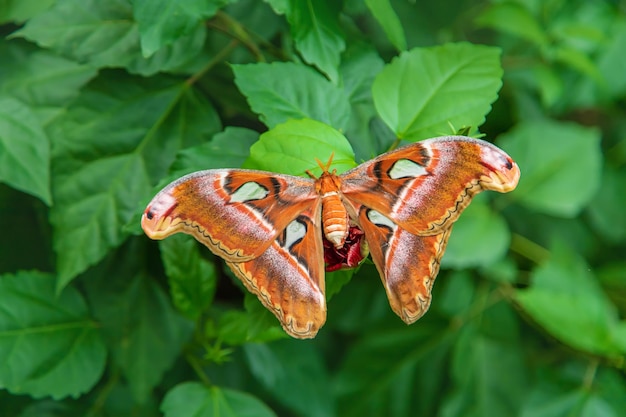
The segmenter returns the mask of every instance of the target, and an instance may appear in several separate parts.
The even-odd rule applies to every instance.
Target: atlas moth
[[[325,271],[356,267],[370,254],[379,273],[393,311],[407,324],[415,322],[428,310],[431,300],[431,291],[453,224],[474,196],[485,189],[506,193],[516,188],[520,175],[519,167],[505,152],[488,142],[463,136],[444,136],[425,140],[383,154],[339,175],[327,165],[320,164],[323,169],[321,176],[307,178],[246,169],[218,169],[195,172],[172,182],[156,195],[146,208],[141,221],[143,229],[151,239],[161,239],[178,232],[190,234],[223,259],[237,277],[277,318],[286,332],[295,338],[313,338],[326,320]]]

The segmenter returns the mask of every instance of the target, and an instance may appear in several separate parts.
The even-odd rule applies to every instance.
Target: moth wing
[[[488,142],[461,136],[449,136],[424,140],[384,154],[341,175],[343,195],[349,200],[365,206],[382,214],[408,232],[419,235],[437,235],[445,232],[459,216],[474,195],[484,190],[510,192],[516,187],[520,174],[519,167],[506,153]]]
[[[303,212],[291,221],[274,242],[257,258],[244,262],[227,262],[228,265],[250,291],[258,296],[259,300],[277,317],[286,332],[296,338],[313,338],[326,320],[326,309],[323,252],[320,220],[321,203],[317,200],[314,205]]]
[[[437,234],[426,236],[415,235],[405,230],[377,211],[361,206],[358,210],[359,226],[364,233],[369,247],[370,253],[379,273],[387,294],[392,310],[404,321],[408,324],[413,323],[426,313],[430,305],[432,287],[439,270],[441,260],[451,231],[451,226]]]
[[[172,234],[180,232],[189,234],[208,247],[212,252],[228,261],[235,262],[250,260],[262,254],[295,218],[316,203],[319,197],[315,192],[312,180],[298,177],[251,170],[207,170],[190,174],[171,183],[158,193],[148,205],[142,218],[142,227],[147,235],[154,239],[162,239]]]

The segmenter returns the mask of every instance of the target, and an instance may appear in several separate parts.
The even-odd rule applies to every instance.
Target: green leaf
[[[294,175],[304,175],[306,170],[310,170],[314,175],[321,175],[321,169],[316,163],[316,158],[324,164],[333,156],[331,169],[336,169],[339,174],[355,166],[354,157],[350,144],[342,134],[326,124],[313,120],[305,119],[303,120],[292,120],[277,126],[262,135],[257,143],[252,146],[250,152],[250,158],[245,162],[245,167],[278,172]]]
[[[548,37],[544,29],[533,15],[530,10],[520,3],[512,2],[504,2],[491,5],[479,15],[476,21],[477,25],[491,28],[495,30],[517,36],[535,44],[540,47],[548,44]]]
[[[607,35],[606,46],[599,51],[598,65],[603,77],[606,82],[605,85],[610,87],[605,90],[611,97],[621,97],[626,91],[626,80],[623,74],[626,73],[626,63],[623,57],[623,48],[626,43],[626,19],[618,19],[612,26]],[[606,29],[601,32],[605,33]]]
[[[175,161],[172,164],[171,171],[176,173],[177,177],[199,170],[219,168],[239,168],[244,162],[249,155],[251,145],[258,140],[259,136],[258,132],[245,128],[229,126],[222,132],[216,134],[210,141],[197,146],[184,149],[177,153]]]
[[[38,14],[45,10],[54,4],[55,0],[4,0],[0,8],[0,23],[9,22],[13,21],[14,22],[21,23]]]
[[[567,392],[550,392],[551,395],[547,396],[545,392],[539,392],[539,388],[531,391],[531,395],[521,414],[521,417],[618,417],[618,414],[601,398],[594,393],[583,389],[579,389]],[[544,386],[539,387],[545,390]]]
[[[557,242],[552,249],[550,259],[534,270],[531,276],[532,284],[527,290],[516,290],[516,298],[526,313],[555,337],[570,346],[595,354],[610,356],[626,354],[626,322],[618,320],[617,312],[600,287],[584,260],[567,248],[564,244]]]
[[[343,56],[340,70],[343,83],[344,94],[349,97],[349,101],[351,105],[360,104],[373,104],[372,97],[372,85],[377,75],[384,68],[384,62],[378,53],[372,46],[364,44],[355,44],[346,50]]]
[[[626,209],[626,194],[622,191],[626,189],[626,172],[610,168],[611,167],[605,167],[598,191],[590,203],[588,210],[591,221],[596,231],[600,233],[609,240],[616,243],[626,239]]]
[[[327,302],[329,300],[342,289],[345,285],[349,283],[354,275],[358,269],[343,269],[339,270],[330,272],[326,272],[325,277],[326,292],[325,293]]]
[[[140,202],[148,198],[153,183],[164,174],[180,146],[198,143],[203,137],[198,135],[214,128],[195,111],[199,100],[185,85],[174,84],[170,81],[158,78],[144,79],[118,75],[113,82],[104,75],[89,86],[65,113],[50,128],[50,137],[54,141],[53,180],[55,205],[51,212],[51,221],[54,227],[54,247],[58,257],[59,289],[67,284],[73,277],[104,257],[108,251],[122,243],[128,234],[121,229],[134,215]],[[197,105],[190,108],[185,103]]]
[[[161,406],[161,410],[166,417],[187,417],[191,416],[200,417],[276,417],[275,413],[262,402],[251,395],[230,389],[215,387],[207,387],[195,382],[186,382],[176,386],[167,392]]]
[[[468,270],[463,270],[447,274],[440,284],[443,288],[443,292],[437,297],[436,302],[431,308],[433,308],[449,317],[455,317],[468,312],[472,306],[473,302],[476,298],[476,290],[475,285]]]
[[[604,83],[605,81],[595,62],[589,57],[587,53],[568,46],[559,46],[552,51],[553,59],[557,62],[565,64],[600,83]]]
[[[243,346],[246,359],[253,375],[265,389],[269,391],[275,400],[292,410],[298,415],[310,417],[317,416],[331,416],[335,414],[330,382],[327,372],[319,351],[315,349],[313,345],[290,339],[266,344],[247,344]]]
[[[287,13],[290,9],[290,0],[264,0],[265,2],[269,4],[276,14],[280,14],[281,15]]]
[[[218,9],[228,3],[228,0],[186,0],[182,1],[176,0],[134,0],[133,5],[133,15],[138,24],[143,55],[149,57],[162,47],[173,43],[183,36],[192,34],[195,29],[205,20],[214,15]]]
[[[48,205],[52,205],[52,198],[50,190],[50,146],[48,138],[35,114],[31,111],[29,107],[12,98],[0,95],[0,182],[4,182],[17,189],[28,193],[40,199]]]
[[[365,3],[374,17],[382,27],[387,37],[398,51],[404,51],[407,47],[406,39],[402,25],[389,0],[366,0]]]
[[[347,49],[343,55],[340,70],[345,95],[348,96],[351,109],[349,123],[345,132],[355,152],[358,161],[368,160],[380,153],[388,147],[387,143],[380,143],[376,134],[376,130],[371,126],[377,116],[372,97],[372,84],[376,76],[384,66],[384,62],[375,49],[369,45],[357,44]]]
[[[259,114],[262,122],[271,128],[290,119],[311,118],[328,124],[339,130],[345,130],[350,114],[349,103],[343,91],[310,68],[299,64],[278,62],[270,64],[233,65],[233,71],[235,75],[235,83],[239,89],[246,97],[253,111]]]
[[[428,48],[416,48],[403,53],[384,68],[377,77],[373,85],[373,97],[376,108],[380,116],[399,138],[411,141],[415,141],[444,134],[450,130],[450,126],[480,126],[491,108],[491,104],[496,98],[501,85],[502,70],[499,61],[499,49],[465,43],[460,43]]]
[[[0,355],[3,359],[0,365],[0,386],[16,394],[27,394],[37,398],[48,396],[58,399],[69,396],[76,397],[92,389],[103,373],[106,359],[106,350],[96,324],[89,315],[86,304],[80,294],[74,288],[68,288],[59,295],[55,295],[55,282],[53,276],[37,272],[21,272],[14,275],[0,275],[0,296],[2,303],[0,310]]]
[[[246,343],[258,343],[267,342],[288,337],[273,314],[260,302],[256,296],[244,289],[241,290],[244,291],[244,303],[245,311],[235,310],[230,310],[221,316],[219,320],[217,331],[218,340],[232,346],[242,345]]]
[[[509,335],[499,334],[495,337],[486,334],[473,322],[472,324],[463,328],[455,345],[452,362],[452,377],[454,389],[442,407],[441,417],[465,416],[470,417],[495,417],[516,415],[526,395],[527,383],[523,351],[520,344],[519,335],[513,331]],[[483,312],[483,320],[490,322],[493,316],[498,320],[498,315],[503,314],[511,318],[514,316],[511,309],[503,307]],[[503,329],[496,324],[490,323],[492,328]],[[502,370],[506,370],[506,378],[503,378]],[[497,392],[497,395],[485,395],[491,392]],[[485,327],[485,323],[480,324]]]
[[[336,84],[338,80],[338,70],[341,52],[345,49],[345,43],[339,21],[339,13],[341,4],[332,0],[289,0],[289,6],[285,11],[297,49],[307,63],[314,65],[324,73]]]
[[[152,389],[158,384],[180,354],[183,344],[189,339],[192,329],[191,322],[178,315],[171,305],[164,291],[145,275],[138,275],[130,268],[129,253],[119,258],[110,259],[100,271],[100,275],[92,277],[87,284],[88,294],[96,316],[101,322],[103,331],[114,361],[128,382],[135,401],[141,403],[146,401]]]
[[[96,69],[88,66],[79,64],[46,51],[37,50],[23,41],[14,40],[0,45],[0,54],[4,56],[3,63],[0,67],[0,91],[17,99],[28,105],[38,117],[42,125],[46,124],[63,110],[68,103],[78,95],[80,89],[91,79],[96,75]]]
[[[180,37],[170,45],[162,48],[147,59],[141,55],[138,25],[133,19],[133,11],[131,3],[127,0],[112,0],[105,2],[94,0],[59,0],[51,8],[28,21],[26,25],[14,34],[34,42],[44,48],[50,48],[61,54],[80,62],[86,62],[95,67],[123,67],[132,72],[144,75],[152,75],[160,71],[173,70],[181,68],[201,51],[205,36],[205,28],[201,25],[197,25],[195,30],[189,35]]]
[[[170,287],[170,291],[173,302],[180,312],[195,320],[212,304],[217,284],[217,278],[214,265],[201,257],[200,249],[196,241],[188,236],[176,235],[159,242],[163,262]]]
[[[596,192],[600,183],[602,157],[599,132],[595,129],[583,127],[575,124],[551,121],[533,121],[518,124],[513,130],[501,136],[498,142],[513,158],[518,164],[522,172],[519,185],[510,197],[531,208],[552,215],[566,217],[576,216],[591,200]]]
[[[385,326],[374,329],[369,328],[359,340],[350,346],[345,358],[341,362],[334,385],[338,401],[338,416],[347,417],[368,417],[383,416],[406,417],[421,415],[434,415],[439,406],[436,402],[436,394],[445,382],[445,375],[440,371],[446,367],[446,362],[450,347],[451,338],[445,334],[445,324],[428,322],[421,319],[419,324],[410,328],[404,327]],[[396,316],[393,323],[399,323]]]
[[[555,70],[552,65],[540,63],[533,68],[532,68],[529,81],[537,84],[537,89],[538,89],[542,99],[542,103],[548,108],[552,107],[562,96],[563,92],[563,81],[559,75],[558,71]]]
[[[455,224],[449,240],[447,248],[442,261],[442,266],[456,268],[466,268],[490,265],[503,258],[508,250],[511,237],[506,221],[499,215],[491,211],[487,205],[475,200],[463,213]]]

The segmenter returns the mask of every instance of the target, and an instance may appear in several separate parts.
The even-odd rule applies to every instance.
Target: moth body
[[[324,172],[316,181],[316,189],[321,197],[322,211],[322,221],[324,236],[338,249],[343,247],[349,232],[349,216],[344,204],[341,199],[339,189],[341,182],[340,178],[334,173]]]

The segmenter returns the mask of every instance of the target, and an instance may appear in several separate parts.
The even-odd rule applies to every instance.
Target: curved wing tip
[[[283,328],[286,333],[295,338],[302,339],[310,339],[314,338],[317,334],[319,330],[324,324],[325,320],[320,323],[315,322],[310,320],[306,322],[304,326],[297,325],[293,316],[290,316],[289,319],[281,323]]]

